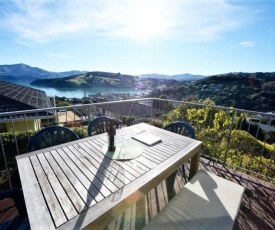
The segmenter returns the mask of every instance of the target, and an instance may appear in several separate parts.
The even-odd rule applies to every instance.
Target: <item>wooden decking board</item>
[[[181,165],[186,160],[195,154],[201,149],[201,142],[190,140],[190,144],[183,149],[178,151],[182,146],[176,146],[177,138],[173,133],[167,133],[167,137],[163,136],[163,142],[155,146],[149,148],[138,158],[123,162],[111,161],[104,157],[100,150],[106,142],[104,135],[95,136],[70,143],[67,148],[67,144],[61,145],[57,148],[49,148],[36,157],[37,152],[32,155],[28,154],[25,158],[17,157],[19,163],[30,159],[33,163],[33,168],[39,177],[39,182],[35,181],[28,183],[24,180],[24,186],[28,185],[35,186],[40,190],[40,195],[44,200],[43,194],[48,188],[51,197],[50,189],[55,187],[55,181],[60,180],[65,177],[65,182],[60,184],[60,191],[63,189],[65,196],[69,197],[71,188],[84,201],[83,195],[88,194],[94,197],[89,189],[93,186],[92,190],[95,196],[99,193],[104,199],[104,185],[107,192],[111,192],[107,186],[106,180],[116,188],[119,188],[111,176],[122,175],[124,179],[119,179],[120,183],[124,186],[122,190],[115,190],[113,194],[100,202],[94,199],[94,207],[84,210],[80,218],[76,217],[58,227],[61,229],[79,228],[90,223],[96,226],[104,227],[104,223],[111,229],[136,229],[142,227],[143,222],[147,223],[150,219],[166,205],[168,201],[165,178],[174,170]],[[263,182],[252,177],[217,164],[201,158],[200,168],[212,171],[216,174],[229,180],[247,187],[241,207],[234,229],[271,229],[274,225],[274,201],[275,187]],[[184,180],[181,173],[178,172],[174,186],[176,193],[180,191],[184,185]],[[137,178],[135,183],[130,183],[123,174],[125,167],[129,169],[136,167],[137,170],[133,170],[132,177]],[[78,181],[83,191],[82,197],[72,181]],[[116,216],[117,211],[124,210],[124,207],[130,207],[123,213]],[[165,154],[173,156],[173,158],[167,158],[166,162],[158,163],[165,159]],[[143,125],[139,125],[139,130],[150,126]],[[136,211],[137,205],[133,203],[140,199],[137,203],[141,204]],[[188,177],[189,164],[186,164],[187,175]],[[52,214],[51,203],[49,204],[48,215],[50,209]],[[115,211],[110,211],[109,207],[115,207]],[[55,190],[53,198],[59,192]],[[165,131],[159,130],[160,136]],[[165,148],[168,153],[163,154]],[[153,131],[159,129],[152,127]],[[145,173],[151,168],[150,173]],[[130,193],[133,189],[136,193]],[[109,215],[101,215],[106,212]],[[162,175],[158,172],[162,170]],[[32,201],[28,201],[29,206]],[[144,216],[144,220],[139,218]],[[93,167],[98,169],[96,172]],[[174,140],[170,137],[174,136]],[[51,162],[51,166],[47,165]],[[126,211],[128,216],[126,219]]]
[[[158,136],[162,138],[160,139],[164,139],[164,138],[170,142],[167,142],[168,147],[169,146],[172,146],[173,148],[173,144],[174,144],[179,147],[183,148],[192,142],[186,138],[185,142],[182,141],[182,135],[177,134],[179,138],[178,138],[173,135],[168,135],[168,134],[166,135],[160,132],[156,131],[152,131],[152,133],[156,136]],[[174,132],[173,134],[175,134]]]
[[[133,165],[133,163],[132,163],[134,160],[131,161],[128,161],[124,163],[127,165],[131,165],[130,167],[136,170],[140,175],[144,173],[150,169],[146,167],[147,168],[143,168],[145,167],[137,164]],[[103,144],[106,143],[102,141],[102,138],[98,138],[95,142],[98,142],[96,141],[103,143]],[[134,167],[131,166],[136,166]]]
[[[130,161],[131,164],[132,162],[133,168],[140,170],[140,169],[142,170],[141,173],[142,171],[141,175],[150,170],[151,169],[147,166],[141,163],[135,159],[133,159],[128,162],[126,162],[127,165]]]
[[[47,152],[44,154],[56,176],[57,177],[60,184],[61,184],[67,195],[70,200],[78,213],[79,213],[87,209],[87,207],[80,196],[79,195],[72,184],[70,182],[66,176],[53,157],[50,152]],[[66,163],[59,161],[60,162],[58,163],[62,165]],[[74,217],[73,215],[71,218]]]
[[[182,137],[182,135],[178,134],[180,138],[179,139],[175,138],[176,137],[172,134],[176,134],[175,133],[168,135],[170,134],[165,135],[167,134],[164,135],[163,133],[159,132],[159,130],[153,130],[155,129],[149,131],[152,132],[154,135],[159,136],[163,138],[167,138],[166,139],[171,141],[177,144],[178,145],[183,147],[186,146],[187,143],[188,144],[192,142],[187,138],[186,139],[186,144],[185,144],[184,144],[182,140],[180,140]]]
[[[217,163],[208,164],[208,160],[202,158],[200,166],[202,168],[213,172],[217,175],[221,176],[228,180],[232,179],[236,181],[240,184],[245,187],[245,191],[244,195],[237,220],[234,226],[234,230],[258,229],[273,230],[275,225],[275,200],[269,200],[272,196],[274,199],[275,189],[275,185],[238,171],[230,169]]]
[[[36,156],[31,156],[30,158],[33,165],[34,170],[36,174],[39,179],[39,183],[41,187],[43,194],[45,197],[45,199],[49,201],[48,206],[50,210],[51,215],[57,227],[61,225],[65,222],[67,221],[67,219],[55,195],[49,182],[48,181],[47,177],[44,172]]]
[[[255,178],[255,177],[240,173],[241,172],[228,170],[222,166],[219,167],[219,164],[215,163],[208,164],[208,160],[201,159],[200,168],[208,170],[219,174],[219,170],[222,170],[221,174],[226,178],[234,179],[234,181],[237,181],[246,188],[240,211],[233,229],[236,230],[248,230],[246,229],[261,230],[263,229],[268,230],[273,230],[275,225],[274,221],[275,211],[275,188],[272,184]],[[124,215],[125,221],[123,227],[124,230],[131,229],[135,229],[135,216],[133,213],[133,208],[128,208]],[[183,179],[179,173],[176,179],[175,188],[177,192],[185,185]],[[153,209],[157,212],[157,201],[154,197],[154,203],[151,204],[148,208],[151,215]],[[155,190],[151,190],[146,197],[151,196],[152,203],[153,202],[153,195],[155,194]],[[13,204],[0,203],[1,209],[11,206]],[[117,222],[113,221],[115,222],[110,223],[110,228],[112,225],[112,229],[121,229],[116,227],[118,226],[113,224]],[[0,224],[3,223],[3,219],[0,219]],[[162,182],[163,186],[165,187],[165,182]],[[163,192],[165,193],[165,188],[163,187]]]
[[[102,161],[103,165],[106,161],[107,166],[108,164],[110,168],[110,170],[115,170],[121,172],[123,172],[123,176],[125,177],[124,182],[125,180],[126,184],[132,181],[137,177],[139,176],[135,176],[129,172],[130,170],[130,168],[129,167],[127,172],[127,170],[125,170],[124,164],[119,164],[117,163],[121,161],[116,161],[109,159],[111,158],[105,157],[104,157]],[[89,143],[90,147],[94,147],[95,149],[94,153],[98,156],[98,157],[103,155],[103,154],[99,149],[94,146],[92,142],[87,142],[86,144],[88,145]],[[126,179],[127,177],[127,181]]]
[[[136,161],[141,163],[143,165],[149,168],[153,168],[157,166],[159,164],[155,163],[154,163],[147,159],[142,155],[140,156],[136,159],[135,159]]]
[[[77,213],[71,201],[68,197],[66,192],[65,192],[63,187],[61,186],[60,182],[57,177],[53,170],[46,159],[44,154],[39,154],[37,156],[44,171],[46,178],[47,176],[48,181],[55,192],[55,195],[63,210],[68,220],[69,219],[70,219],[77,215]]]
[[[94,157],[97,161],[100,165],[101,164],[110,171],[113,175],[117,176],[117,175],[121,176],[119,178],[122,182],[123,184],[127,184],[134,180],[136,177],[126,171],[121,167],[117,164],[115,164],[115,161],[111,160],[107,157],[103,157],[102,159],[103,153],[98,150],[99,149],[94,149]],[[93,147],[90,143],[85,143],[86,146]]]
[[[233,230],[273,230],[275,225],[275,185],[237,171],[232,170],[213,162],[209,164],[208,160],[201,158],[200,168],[213,172],[218,175],[231,180],[244,186],[246,189],[237,220],[233,228]],[[146,223],[164,207],[167,203],[167,199],[163,197],[167,196],[165,182],[164,180],[161,184],[147,194],[147,198]],[[181,173],[178,173],[174,187],[175,191],[179,192],[184,185],[184,180],[181,175]],[[122,229],[136,229],[133,223],[129,224]],[[120,229],[119,226],[112,225],[110,229]],[[188,164],[186,168],[188,169]]]
[[[131,167],[129,168],[136,170],[132,172],[135,173],[135,171],[138,171],[136,172],[140,174],[138,176],[142,175],[143,174],[149,170],[149,168],[143,165],[138,162],[137,163],[134,159],[126,162],[124,162],[125,165]],[[100,138],[96,140],[98,141],[103,141],[100,139]]]
[[[104,176],[101,171],[96,169],[93,164],[84,157],[81,153],[82,149],[78,147],[78,150],[72,146],[68,147],[73,153],[74,151],[74,155],[71,155],[72,160],[76,163],[82,172],[88,177],[90,181],[92,181],[96,188],[100,190],[104,196],[108,196],[112,193],[110,192],[114,192],[118,189],[117,188],[113,183]]]
[[[143,149],[142,156],[143,157],[144,157],[153,162],[157,164],[159,164],[165,160],[166,159],[168,158],[163,158],[159,157],[160,152],[155,152],[155,154],[154,154],[151,152],[147,151],[147,149]]]
[[[57,162],[60,166],[62,170],[63,170],[65,175],[67,175],[68,179],[70,182],[74,187],[78,193],[79,195],[88,207],[89,207],[95,204],[96,202],[95,200],[86,189],[82,183],[79,180],[68,166],[69,165],[65,164],[61,157],[57,154],[54,154],[54,157]],[[102,198],[103,200],[103,195]]]
[[[69,147],[69,149],[73,149],[73,147],[77,148],[78,148],[78,152],[77,151],[76,155],[78,158],[87,168],[94,176],[112,192],[114,192],[118,190],[118,185],[122,187],[123,185],[117,181],[114,180],[113,175],[109,173],[106,169],[100,165],[99,164],[99,168],[96,167],[97,163],[92,159],[91,159],[90,155],[88,155],[86,151],[81,147],[83,147],[82,145],[79,149],[75,144],[72,148],[72,146]],[[107,177],[104,175],[108,175],[110,178],[110,179]]]
[[[99,155],[98,155],[94,153],[99,153],[99,150],[95,148],[93,156],[94,158],[98,163],[99,164],[103,166],[117,179],[121,181],[121,183],[119,183],[119,187],[123,187],[124,185],[128,184],[136,178],[131,175],[132,174],[128,175],[131,179],[130,181],[127,176],[126,177],[124,172],[125,170],[117,165],[113,164],[109,159],[109,158],[103,156],[103,154],[102,153],[100,158]],[[87,143],[84,144],[88,147],[89,145],[90,147],[93,145],[90,145]],[[115,179],[113,178],[109,178],[113,180]]]
[[[26,187],[24,191],[23,191],[25,195],[25,201],[27,207],[29,206],[34,208],[28,211],[28,215],[34,215],[38,212],[42,212],[43,215],[39,216],[32,222],[30,222],[30,226],[37,226],[41,228],[43,227],[47,227],[47,229],[54,229],[55,227],[53,223],[51,221],[51,215],[49,211],[49,209],[46,205],[44,201],[44,197],[41,191],[39,183],[36,178],[34,170],[32,167],[30,159],[24,158],[20,158],[17,163],[19,167],[23,165],[28,165],[29,171],[28,169],[27,171],[25,167],[22,167],[20,173],[21,177],[21,181],[25,183]],[[29,191],[34,192],[35,192],[36,196],[35,197],[31,197],[27,195]]]
[[[94,185],[97,190],[101,192],[101,194],[105,197],[109,196],[111,193],[111,191],[91,172],[78,158],[75,154],[71,153],[72,154],[68,154],[72,161],[78,168],[81,172],[80,177],[83,173],[87,179],[88,178],[90,182]],[[79,155],[78,153],[77,155]],[[74,149],[73,150],[74,152]]]
[[[69,151],[70,150],[63,148],[65,149],[60,150],[60,148],[58,151],[59,155],[65,160],[68,166],[74,174],[78,179],[82,185],[86,188],[90,195],[98,202],[104,199],[104,195],[98,190],[94,187],[96,186],[91,186],[92,183],[91,182],[86,176],[68,156],[64,151],[65,150]]]
[[[157,152],[152,150],[146,149],[144,152],[144,154],[153,154],[162,159],[163,160],[167,159],[169,157],[169,153],[168,155],[167,153],[163,151],[164,152]]]
[[[152,161],[156,163],[157,164],[158,164],[164,161],[164,159],[159,157],[157,154],[147,153],[149,152],[144,151],[144,152],[143,156]]]
[[[8,198],[7,199],[1,200],[0,203],[0,223],[4,223],[18,216],[19,214],[16,206],[13,200],[14,199]]]

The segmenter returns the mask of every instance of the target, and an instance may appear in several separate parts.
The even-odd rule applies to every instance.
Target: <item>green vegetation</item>
[[[275,103],[275,73],[256,73],[252,74],[248,73],[227,73],[229,74],[217,75],[193,82],[182,82],[173,87],[164,90],[156,89],[148,96],[154,97],[158,97],[162,94],[168,95],[170,99],[181,100],[188,101],[190,97],[196,97],[203,100],[209,98],[213,101],[215,101],[217,105],[228,107],[232,106],[241,109],[266,112],[274,111]]]
[[[194,127],[197,139],[203,141],[203,156],[216,160],[218,162],[226,164],[234,169],[243,171],[247,173],[253,173],[253,175],[262,179],[271,178],[275,177],[274,153],[275,151],[275,132],[271,132],[267,133],[257,127],[257,125],[248,125],[246,121],[247,114],[243,113],[236,113],[229,107],[227,111],[214,108],[208,106],[215,106],[215,103],[210,99],[195,101],[197,97],[190,97],[189,99],[197,103],[205,105],[205,107],[195,107],[191,105],[181,104],[175,108],[170,102],[164,101],[155,101],[153,105],[156,108],[163,108],[167,113],[163,115],[163,121],[156,120],[152,119],[152,124],[161,128],[171,122],[178,120],[187,122]],[[15,155],[28,152],[28,141],[35,133],[35,131],[28,131],[30,132],[1,133],[1,139],[10,171],[10,175],[16,174],[16,164]],[[87,124],[76,122],[68,122],[66,125],[76,132],[80,138],[87,137]],[[117,119],[124,124],[131,125],[136,117],[118,117]],[[1,164],[0,175],[0,185],[6,177],[5,164]],[[68,102],[63,98],[59,98],[58,103],[65,105]],[[0,156],[0,162],[4,162],[2,153]],[[18,150],[15,144],[16,140],[18,144]],[[161,98],[165,99],[166,95],[162,95]]]
[[[236,114],[229,110],[227,111],[215,109],[210,107],[197,108],[183,104],[172,110],[163,116],[164,120],[164,125],[176,120],[186,121],[194,127],[196,134],[196,139],[203,141],[203,156],[214,158],[219,162],[224,162],[231,167],[246,172],[253,171],[255,176],[262,177],[259,175],[264,175],[263,179],[266,177],[275,178],[275,167],[273,157],[275,149],[274,148],[274,139],[266,138],[266,134],[262,131],[256,132],[263,132],[263,139],[266,139],[266,143],[253,136],[253,130],[248,134],[247,129],[241,130],[246,127],[243,123],[245,123],[246,114]],[[215,103],[209,99],[198,102],[207,105],[215,105]],[[231,126],[233,120],[234,121],[234,125],[231,132]],[[273,135],[268,135],[268,137]],[[242,170],[244,169],[249,171]]]
[[[32,130],[28,131],[30,132],[15,132],[15,135],[13,132],[1,133],[1,136],[6,159],[8,164],[9,172],[11,176],[15,175],[17,172],[17,165],[16,161],[17,151],[15,143],[17,140],[19,154],[22,154],[28,152],[28,143],[30,139],[36,132]],[[3,154],[0,154],[0,160],[1,164],[0,173],[0,185],[4,182],[7,177],[5,168],[4,163]],[[69,128],[73,129],[76,132],[80,138],[83,138],[88,136],[87,129],[87,127],[76,127],[74,126]],[[0,188],[1,190],[1,185]]]
[[[48,87],[61,88],[82,88],[99,87],[122,88],[130,88],[149,89],[158,87],[162,86],[165,87],[167,86],[172,87],[179,83],[175,80],[154,79],[152,78],[140,79],[139,77],[131,75],[127,75],[118,73],[96,72],[87,72],[89,73],[76,75],[62,78],[48,79],[41,79],[33,81],[31,85]]]

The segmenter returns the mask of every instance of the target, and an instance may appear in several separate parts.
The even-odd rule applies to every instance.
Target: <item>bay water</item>
[[[129,93],[132,97],[132,95],[144,93],[148,93],[147,91],[143,90],[138,90],[130,88],[107,88],[101,87],[81,88],[62,88],[42,87],[30,85],[30,82],[24,81],[16,81],[18,82],[14,82],[14,83],[44,91],[46,92],[47,96],[54,96],[70,98],[82,98],[85,96],[87,97],[92,94],[93,95],[100,93],[103,95],[110,94],[120,94]]]

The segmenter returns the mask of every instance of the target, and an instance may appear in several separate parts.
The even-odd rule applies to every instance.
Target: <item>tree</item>
[[[57,103],[57,107],[69,106],[72,104],[67,101],[57,101],[56,105]]]

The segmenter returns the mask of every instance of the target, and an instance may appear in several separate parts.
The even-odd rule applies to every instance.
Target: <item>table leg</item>
[[[144,196],[143,198],[137,201],[136,204],[136,212],[135,225],[135,229],[142,229],[145,225],[145,211],[146,203],[145,205],[146,200]]]
[[[189,176],[188,180],[190,181],[195,174],[197,173],[199,165],[200,156],[200,152],[198,152],[198,153],[194,155],[191,159],[190,169],[189,174]]]
[[[166,184],[167,190],[168,201],[170,201],[175,195],[174,187],[175,179],[177,174],[177,170],[171,174],[166,180]]]

